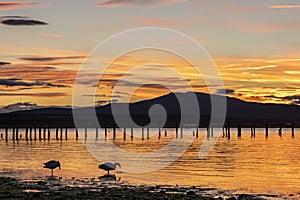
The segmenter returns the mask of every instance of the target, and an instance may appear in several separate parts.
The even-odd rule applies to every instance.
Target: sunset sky
[[[0,80],[1,112],[24,108],[32,108],[42,106],[72,106],[72,90],[77,71],[92,49],[101,42],[113,35],[129,29],[153,26],[173,29],[181,32],[191,37],[202,45],[208,52],[216,64],[224,82],[224,85],[229,96],[249,101],[294,104],[300,104],[300,4],[293,0],[270,0],[266,1],[258,0],[147,0],[54,0],[48,1],[0,1]],[[170,92],[163,87],[172,84],[185,91],[185,87],[180,84],[182,80],[173,77],[167,73],[161,73],[165,65],[172,66],[187,78],[195,91],[208,92],[204,83],[186,63],[176,56],[161,52],[147,50],[138,52],[132,52],[115,60],[100,81],[94,102],[100,105],[110,102],[123,102],[124,96],[132,95],[131,100],[136,101],[143,99],[152,98]],[[124,90],[112,96],[113,85],[132,67],[149,63],[161,63],[162,66],[148,66],[143,70],[153,77],[157,74],[165,74],[165,77],[160,79],[162,87],[158,84],[147,84],[133,94],[129,94]],[[141,81],[135,74],[129,74],[134,78],[130,81],[123,82],[123,87],[132,87],[132,80]],[[165,41],[173,44],[188,48],[189,44],[183,44],[177,41]],[[142,38],[136,38],[137,43]]]

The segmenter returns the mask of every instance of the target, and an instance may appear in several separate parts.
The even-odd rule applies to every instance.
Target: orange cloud
[[[300,5],[275,5],[277,6],[272,6],[268,8],[275,9],[289,9],[296,8],[300,8]]]
[[[4,2],[0,2],[0,10],[5,10],[17,8],[22,7],[30,6],[36,4],[35,2],[15,2],[8,1]]]
[[[142,18],[137,20],[139,21],[137,22],[151,26],[155,26],[170,27],[175,27],[182,26],[190,23],[186,22],[176,22],[161,18]]]
[[[54,38],[58,38],[67,37],[65,35],[57,34],[46,33],[42,33],[43,36]]]
[[[108,0],[101,3],[97,4],[98,7],[117,7],[130,5],[139,6],[148,6],[159,5],[163,5],[175,3],[178,3],[186,1],[187,0],[149,0],[145,1],[133,0]]]

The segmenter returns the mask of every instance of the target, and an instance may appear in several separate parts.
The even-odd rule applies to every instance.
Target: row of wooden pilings
[[[50,140],[51,136],[51,129],[46,127],[40,127],[38,128],[25,128],[25,135],[24,140]],[[11,130],[12,136],[12,140],[16,140],[23,139],[21,134],[19,134],[19,130],[18,126],[13,128],[4,128],[4,132],[5,136],[1,132],[1,139],[8,141],[9,136],[9,130]],[[56,140],[63,140],[63,138],[68,141],[68,128],[55,128],[55,136]],[[223,137],[230,139],[231,137],[231,129],[228,125],[223,128]],[[141,137],[143,141],[145,138],[145,130],[146,128],[146,138],[149,139],[150,137],[150,131],[148,127],[141,128]],[[214,137],[214,127],[209,127],[211,128],[206,128],[207,132],[207,138]],[[179,128],[175,128],[175,133],[177,139],[180,133],[181,139],[183,136],[183,127]],[[158,130],[158,138],[159,140],[162,136],[163,133],[166,138],[167,136],[167,130],[162,131],[164,130],[160,128]],[[256,137],[256,126],[250,126],[251,137]],[[242,137],[242,127],[238,125],[237,130],[237,137],[240,138]],[[193,136],[197,138],[199,137],[199,128],[194,128],[193,132]],[[117,128],[112,128],[112,138],[116,140],[117,132]],[[266,139],[269,135],[269,127],[270,126],[266,125],[265,129],[265,133]],[[126,128],[123,128],[123,139],[126,140],[127,136]],[[130,128],[130,138],[133,139],[134,135],[134,128]],[[75,137],[78,141],[79,135],[78,130],[79,129],[75,128]],[[108,136],[108,128],[104,128],[104,135],[106,139]],[[84,136],[87,140],[88,129],[84,127]],[[282,125],[278,129],[278,135],[282,137]],[[99,132],[99,128],[95,128],[96,138],[98,140]],[[294,126],[291,127],[292,138],[295,134]]]

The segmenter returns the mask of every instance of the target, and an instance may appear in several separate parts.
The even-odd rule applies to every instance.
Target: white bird
[[[51,176],[53,176],[53,169],[57,168],[57,166],[60,170],[61,168],[61,166],[59,161],[51,160],[43,164],[45,165],[44,168],[52,169],[51,170]]]
[[[104,170],[107,171],[108,171],[108,174],[106,175],[109,175],[109,172],[111,170],[115,170],[118,165],[121,169],[121,167],[120,163],[117,162],[113,164],[114,163],[108,162],[103,163],[105,164],[101,164],[100,163],[99,168]]]

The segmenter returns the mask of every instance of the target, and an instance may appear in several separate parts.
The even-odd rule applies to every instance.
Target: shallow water
[[[117,178],[129,183],[137,185],[144,184],[151,185],[156,184],[179,185],[193,185],[209,187],[215,187],[226,190],[249,193],[294,194],[296,198],[300,193],[300,143],[298,134],[300,130],[296,129],[294,139],[289,129],[284,129],[282,137],[278,136],[276,129],[270,129],[267,140],[263,129],[256,129],[256,137],[250,137],[250,129],[243,129],[241,139],[237,138],[236,130],[232,129],[230,140],[221,136],[212,150],[207,156],[201,159],[199,157],[199,151],[206,134],[205,129],[199,129],[199,138],[195,138],[188,150],[178,159],[170,165],[154,172],[136,174],[127,172],[130,164],[148,163],[150,165],[154,163],[171,161],[172,155],[159,155],[155,162],[150,158],[128,157],[118,154],[120,161],[125,158],[129,161],[122,164],[122,168],[114,172]],[[183,138],[175,138],[175,129],[167,129],[167,137],[162,133],[161,139],[158,140],[157,130],[150,130],[150,139],[141,139],[141,130],[134,130],[136,137],[131,141],[129,132],[124,142],[122,132],[117,132],[117,137],[113,142],[111,130],[108,134],[108,140],[103,139],[103,130],[99,130],[99,138],[95,141],[95,130],[89,129],[86,141],[76,140],[74,131],[70,129],[68,133],[68,140],[55,140],[54,129],[50,140],[44,140],[28,141],[24,140],[24,130],[19,130],[23,138],[17,142],[0,140],[0,160],[1,174],[26,179],[42,179],[50,174],[49,170],[43,168],[43,163],[52,159],[61,161],[62,170],[55,170],[55,175],[64,179],[79,178],[97,178],[107,173],[97,168],[101,161],[96,160],[86,149],[84,143],[103,145],[110,142],[129,152],[144,154],[164,147],[173,140],[180,141],[193,133],[194,129],[185,129]],[[172,146],[174,151],[181,147],[179,143]],[[111,161],[117,161],[118,157],[113,157]],[[81,136],[84,130],[80,130]],[[214,130],[217,136],[218,130]]]

